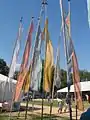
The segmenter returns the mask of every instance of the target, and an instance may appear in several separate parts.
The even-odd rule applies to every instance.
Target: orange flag
[[[22,88],[27,72],[28,66],[29,57],[31,45],[32,34],[33,30],[33,21],[32,19],[31,23],[28,36],[25,48],[22,62],[20,69],[20,72],[18,77],[15,91],[14,100],[16,103],[18,101]]]
[[[81,88],[80,83],[80,78],[79,73],[78,64],[75,52],[75,50],[72,55],[72,59],[73,69],[73,80],[75,92],[75,96],[76,104],[78,109],[83,111],[84,109],[84,108],[81,95],[81,90],[80,92]]]

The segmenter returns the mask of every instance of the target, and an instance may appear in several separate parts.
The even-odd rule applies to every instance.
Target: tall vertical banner
[[[46,37],[45,35],[46,39],[46,53],[45,58],[46,56],[45,60],[44,73],[44,79],[43,83],[44,91],[49,92],[51,91],[51,86],[52,88],[51,84],[52,85],[51,81],[52,83],[52,74],[53,60],[53,49],[51,41],[49,37],[48,26],[48,18],[46,19],[45,28],[45,33]]]
[[[90,26],[90,0],[87,0],[87,8],[88,14],[88,18],[89,28]]]
[[[31,63],[28,71],[26,74],[25,79],[23,85],[23,91],[24,93],[28,93],[30,86],[31,78],[30,80],[31,72]]]
[[[75,52],[74,51],[72,56],[73,70],[73,80],[75,92],[75,96],[76,104],[78,109],[83,111],[84,109],[83,103],[82,102],[81,91],[80,82],[80,78],[79,73],[78,64]]]
[[[31,45],[32,36],[33,28],[33,21],[32,19],[31,23],[28,35],[28,38],[27,39],[25,48],[22,62],[20,69],[20,71],[17,81],[15,93],[14,97],[14,101],[17,102],[19,98],[22,88],[25,78],[26,74],[27,74],[27,70],[29,58],[30,51]]]
[[[3,100],[6,100],[7,97],[9,101],[10,100],[12,96],[13,90],[15,88],[12,87],[12,83],[11,79],[13,78],[15,72],[16,66],[17,61],[19,53],[21,41],[22,29],[22,19],[21,17],[19,28],[17,37],[14,48],[11,62],[10,67],[10,68],[7,80],[5,83],[5,90],[3,94]],[[11,96],[8,96],[7,91],[6,91],[8,88],[9,92]],[[9,84],[9,88],[8,86]],[[8,82],[7,83],[7,81],[8,81]],[[7,88],[7,89],[6,89],[6,88]]]
[[[41,78],[42,76],[41,77],[42,71],[42,63],[40,55],[41,51],[41,45],[42,41],[41,38],[41,34],[40,21],[39,21],[37,29],[36,37],[35,40],[36,40],[35,43],[33,56],[32,63],[31,77],[31,81],[30,88],[35,91],[39,91],[40,89]]]
[[[56,62],[55,70],[54,75],[54,85],[58,88],[60,88],[61,83],[60,72],[60,41],[59,39],[57,51]]]
[[[20,24],[20,25],[17,38],[15,45],[15,47],[13,53],[12,59],[11,63],[8,77],[11,78],[13,78],[14,73],[16,68],[16,64],[19,52],[20,46],[21,37],[22,29],[22,19],[21,17]]]
[[[71,72],[71,68],[73,68],[73,81],[75,93],[75,98],[77,107],[79,110],[83,110],[85,108],[83,106],[81,93],[80,80],[79,72],[77,58],[75,52],[73,43],[71,38],[70,34],[69,30],[70,32],[70,27],[69,29],[70,25],[69,27],[70,23],[69,14],[66,18],[66,23],[65,21],[66,25],[66,31],[68,35],[67,36],[69,37],[68,44],[68,70],[70,71],[69,74]]]

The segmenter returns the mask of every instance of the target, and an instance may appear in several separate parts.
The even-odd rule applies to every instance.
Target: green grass
[[[40,100],[35,100],[37,99],[33,100],[34,105],[42,105],[42,101]],[[45,99],[43,103],[44,106],[50,106],[50,101],[49,103],[47,99]],[[58,107],[58,105],[57,100],[53,100],[53,105],[54,107]],[[31,100],[29,103],[32,104]]]
[[[34,105],[41,105],[42,103],[42,101],[40,100],[35,100],[33,101]],[[83,101],[84,107],[86,110],[89,106],[90,108],[90,105],[87,101]],[[58,107],[58,105],[57,100],[53,100],[53,107]],[[49,102],[46,100],[44,100],[44,104],[43,102],[44,106],[50,106],[50,102]],[[72,105],[72,107],[75,108],[75,102],[73,100]],[[32,104],[32,102],[28,102],[31,104]],[[65,100],[64,99],[64,101],[65,101]]]
[[[90,107],[90,103],[87,102],[89,101],[83,101],[84,107],[84,109],[86,109]],[[72,105],[73,108],[75,108],[75,102],[73,102]]]
[[[65,117],[61,117],[53,115],[51,117],[47,114],[46,113],[43,117],[43,120],[69,120],[69,119]],[[34,115],[28,114],[28,119],[26,120],[41,120],[41,117],[39,115],[35,115],[34,113]],[[12,117],[12,119],[10,120],[24,120],[24,116],[21,116],[21,117],[17,119],[17,117]],[[0,114],[0,120],[8,120],[8,116],[1,116]]]
[[[58,116],[52,115],[51,119],[49,118],[51,117],[47,114],[44,114],[43,120],[57,120],[61,119],[59,120],[70,120],[67,118]],[[40,114],[36,115],[38,114],[32,114],[34,115],[28,114],[28,119],[26,120],[40,120],[41,119]],[[18,117],[14,116],[12,119],[12,120],[24,120],[24,113],[23,115],[21,114],[19,118],[19,119],[16,118]],[[0,120],[8,120],[8,116],[5,116],[5,114],[0,114]],[[34,100],[34,104],[37,105],[41,105],[42,104],[41,100]],[[86,109],[90,106],[88,102],[84,101],[83,104],[84,102],[84,108]],[[44,100],[44,106],[50,106],[50,103],[46,100]],[[56,107],[58,107],[58,104],[56,100],[53,101],[53,106]],[[72,107],[75,108],[75,102],[72,102]],[[32,102],[28,102],[31,104],[32,104]],[[17,114],[17,113],[16,112],[16,114]]]
[[[42,101],[40,100],[35,100],[33,101],[34,105],[42,105]],[[48,99],[44,100],[43,105],[46,106],[50,106],[50,102],[49,102],[46,100]],[[58,105],[57,100],[53,100],[53,105],[54,107],[58,107]],[[32,104],[31,100],[29,103]]]

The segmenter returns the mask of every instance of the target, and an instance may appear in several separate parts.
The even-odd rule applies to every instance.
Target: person
[[[63,100],[59,99],[58,100],[58,105],[59,109],[58,107],[58,113],[60,113],[61,115],[63,107],[64,103]]]
[[[68,96],[68,92],[66,96],[65,107],[64,111],[65,113],[68,108],[69,110],[69,102],[71,105],[71,98],[69,94]]]
[[[80,120],[90,120],[90,108],[88,108],[87,111],[82,113],[80,117]]]

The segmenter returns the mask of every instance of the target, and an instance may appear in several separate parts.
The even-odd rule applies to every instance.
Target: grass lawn
[[[43,117],[43,120],[70,120],[68,118],[56,116],[54,115],[53,114],[50,119],[50,116],[47,114],[46,113]],[[29,113],[28,118],[27,120],[40,120],[42,118],[38,115],[33,114],[35,115],[30,115]],[[0,115],[0,120],[9,120],[8,117],[9,116],[4,116]],[[18,118],[18,120],[24,120],[24,116],[20,116],[22,117]],[[17,117],[12,117],[12,119],[10,120],[17,120]]]
[[[40,100],[35,99],[33,102],[35,105],[42,105],[42,101]],[[44,99],[44,103],[43,101],[44,106],[50,106],[50,102],[48,102],[47,98],[45,101]],[[53,105],[54,107],[58,107],[58,105],[57,100],[53,100]],[[32,104],[31,100],[29,103]]]
[[[34,102],[33,100],[34,105],[41,105],[42,103],[42,101],[40,100],[35,99]],[[83,101],[84,107],[86,110],[89,106],[90,108],[90,105],[87,101]],[[45,107],[46,106],[50,106],[50,101],[49,103],[47,99],[43,101],[45,102],[43,103]],[[54,107],[58,107],[58,105],[57,100],[53,100],[53,105]],[[72,105],[72,107],[75,108],[75,102],[73,100]],[[31,100],[29,103],[32,104]],[[65,100],[64,99],[64,101],[65,101]]]
[[[50,117],[49,114],[44,114],[44,116],[43,116],[43,120],[69,120],[69,118],[61,117],[60,116],[57,116],[53,114],[50,119]],[[41,120],[41,117],[40,114],[34,113],[32,115],[31,113],[28,113],[28,119],[27,120]],[[0,114],[0,120],[10,120],[8,119],[8,116],[5,116],[6,114],[5,114],[4,113],[2,114],[2,113]],[[42,104],[42,101],[41,100],[34,100],[34,103],[35,105],[41,105]],[[83,102],[84,104],[84,108],[87,109],[90,106],[89,103],[85,101],[85,102]],[[20,117],[18,118],[18,120],[25,120],[24,117],[25,114],[23,113],[20,115]],[[47,100],[44,100],[44,106],[50,106],[50,103]],[[17,113],[14,113],[14,114],[12,113],[14,115],[14,117],[13,116],[11,120],[17,120],[17,117],[16,116],[17,116]],[[56,100],[53,101],[53,105],[54,107],[58,107],[58,104]],[[72,102],[72,107],[75,108],[75,103],[74,102]],[[29,102],[30,104],[32,104],[32,102]],[[16,116],[15,115],[16,115]]]

